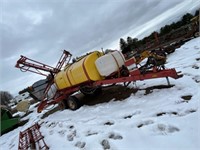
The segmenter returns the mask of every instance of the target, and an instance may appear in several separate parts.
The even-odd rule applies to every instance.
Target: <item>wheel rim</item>
[[[96,88],[87,87],[83,87],[82,89],[81,87],[81,92],[87,94],[93,94],[95,92]]]
[[[76,108],[76,105],[74,101],[70,100],[68,100],[68,104],[69,108],[74,109]]]
[[[64,110],[65,106],[63,102],[60,102],[59,105],[60,109],[63,110]]]

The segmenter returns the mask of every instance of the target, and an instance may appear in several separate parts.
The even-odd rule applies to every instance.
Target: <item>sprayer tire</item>
[[[67,101],[68,108],[72,110],[76,110],[81,107],[81,103],[78,98],[77,98],[74,96],[69,96],[68,100]]]

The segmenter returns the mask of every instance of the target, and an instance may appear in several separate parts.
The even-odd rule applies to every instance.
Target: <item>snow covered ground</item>
[[[95,150],[109,149],[114,150],[196,150],[200,150],[200,64],[200,38],[196,38],[188,42],[179,48],[173,53],[168,56],[166,67],[169,68],[176,68],[177,71],[182,71],[184,76],[178,80],[170,79],[170,81],[174,86],[170,88],[158,89],[153,89],[146,95],[146,91],[141,89],[158,85],[163,85],[167,83],[165,78],[142,81],[137,81],[137,87],[142,90],[139,90],[128,98],[122,101],[112,101],[91,106],[84,105],[76,111],[66,110],[56,112],[41,120],[41,118],[45,112],[37,115],[36,108],[32,105],[30,109],[34,112],[22,119],[29,119],[28,123],[0,137],[0,148],[4,150],[11,149],[17,149],[18,147],[19,131],[22,131],[37,122],[41,123],[41,131],[45,138],[44,139],[50,149],[57,150],[63,149],[76,150],[76,149]],[[132,84],[130,87],[134,87]]]

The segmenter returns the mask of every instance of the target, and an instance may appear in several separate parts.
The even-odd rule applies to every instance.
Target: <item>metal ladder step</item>
[[[35,123],[35,124],[22,132],[19,133],[19,141],[18,150],[20,150],[34,149],[38,150],[37,149],[42,150],[42,149],[46,150],[50,149],[49,148],[46,144],[44,140],[44,135],[43,137],[39,129],[40,127],[38,123]]]

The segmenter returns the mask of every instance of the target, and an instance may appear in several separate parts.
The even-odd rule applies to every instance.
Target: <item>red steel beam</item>
[[[108,79],[97,81],[92,83],[93,86],[103,85],[108,84],[128,82],[134,81],[151,79],[156,78],[170,77],[176,79],[177,79],[183,76],[182,75],[178,75],[175,69],[170,69],[160,70],[156,72],[154,71],[156,70],[151,70],[151,71],[144,73],[146,74],[141,74],[139,70],[138,69],[134,71],[131,71],[130,74],[130,75],[131,76],[118,78]],[[80,85],[77,86],[68,88],[61,90],[63,91],[58,91],[58,97],[48,101],[49,100],[42,101],[38,107],[38,111],[39,113],[45,108],[53,104],[54,104],[58,103],[64,99],[66,99],[66,97],[79,90],[80,89]],[[90,83],[85,83],[88,84]]]
[[[164,70],[161,70],[157,72],[152,72],[154,71],[147,72],[144,74],[138,74],[138,70],[131,72],[130,71],[130,76],[126,77],[124,77],[113,79],[108,79],[94,82],[93,85],[97,86],[98,85],[111,84],[116,83],[127,82],[140,80],[144,80],[156,78],[170,77],[176,79],[178,79],[180,77],[177,73],[175,69],[168,69]]]
[[[58,73],[66,61],[67,65],[71,59],[71,55],[72,56],[68,51],[64,50],[63,53],[60,58],[55,68],[51,66],[45,64],[34,60],[21,55],[21,57],[17,62],[15,66],[16,68],[20,68],[23,71],[27,71],[35,73],[42,75],[47,76],[47,75],[39,71],[43,71],[53,73],[53,74]]]
[[[40,70],[48,72],[56,73],[57,71],[54,67],[47,65],[37,61],[31,59],[21,55],[21,57],[17,62],[15,66],[16,68],[20,68],[23,71],[28,71],[42,75],[46,76],[48,76],[44,74],[39,71]]]

